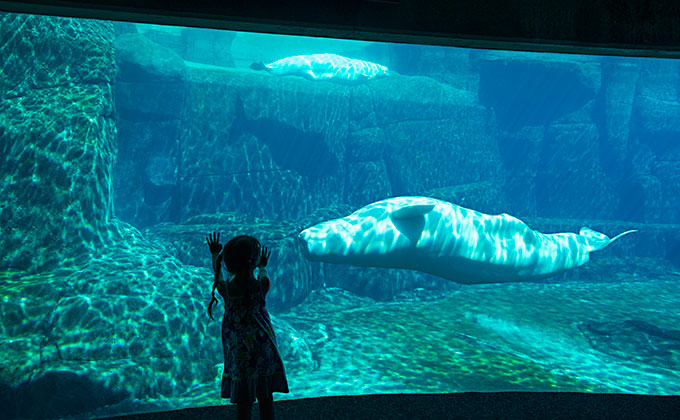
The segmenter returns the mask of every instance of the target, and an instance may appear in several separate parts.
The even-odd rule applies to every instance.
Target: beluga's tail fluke
[[[579,234],[585,238],[587,243],[590,247],[589,251],[598,251],[603,249],[616,240],[620,238],[625,235],[632,233],[637,232],[637,230],[632,230],[626,231],[610,239],[608,236],[602,233],[598,232],[586,227],[580,228]]]

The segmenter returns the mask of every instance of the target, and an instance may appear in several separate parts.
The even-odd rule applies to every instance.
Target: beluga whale
[[[314,54],[312,55],[301,55],[289,57],[267,64],[261,62],[251,64],[250,68],[256,70],[263,70],[276,75],[297,75],[313,80],[327,80],[340,83],[354,84],[389,75],[389,69],[383,65],[361,60],[349,58],[334,54]]]
[[[578,233],[560,233],[546,234],[533,230],[521,220],[507,214],[489,215],[448,202],[428,197],[406,196],[385,199],[368,205],[345,217],[320,223],[298,233],[307,260],[361,266],[412,269],[463,284],[518,282],[543,279],[560,274],[584,264],[588,261],[590,252],[601,250],[614,241],[637,230],[629,230],[612,238],[583,226]]]

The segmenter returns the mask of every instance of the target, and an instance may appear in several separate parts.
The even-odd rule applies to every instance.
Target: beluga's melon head
[[[344,263],[353,265],[390,267],[401,266],[397,263],[404,258],[413,258],[419,249],[427,245],[428,239],[426,225],[434,221],[437,215],[433,211],[438,201],[425,197],[397,197],[380,201],[364,207],[345,217],[320,223],[302,231],[298,236],[302,242],[305,255],[309,260],[333,263]]]

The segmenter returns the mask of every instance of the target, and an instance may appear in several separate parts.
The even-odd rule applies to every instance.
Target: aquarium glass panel
[[[518,52],[301,37],[131,23],[0,13],[0,404],[9,419],[91,418],[234,403],[237,392],[273,390],[275,400],[367,394],[531,391],[678,395],[680,384],[680,60]]]

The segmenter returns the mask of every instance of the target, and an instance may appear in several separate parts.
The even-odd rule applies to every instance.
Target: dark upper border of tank
[[[0,10],[5,11],[215,28],[246,31],[345,38],[381,41],[498,49],[596,54],[665,57],[680,57],[680,2],[676,0],[359,0],[194,0],[117,0],[65,1],[28,0],[19,1],[0,1]]]

